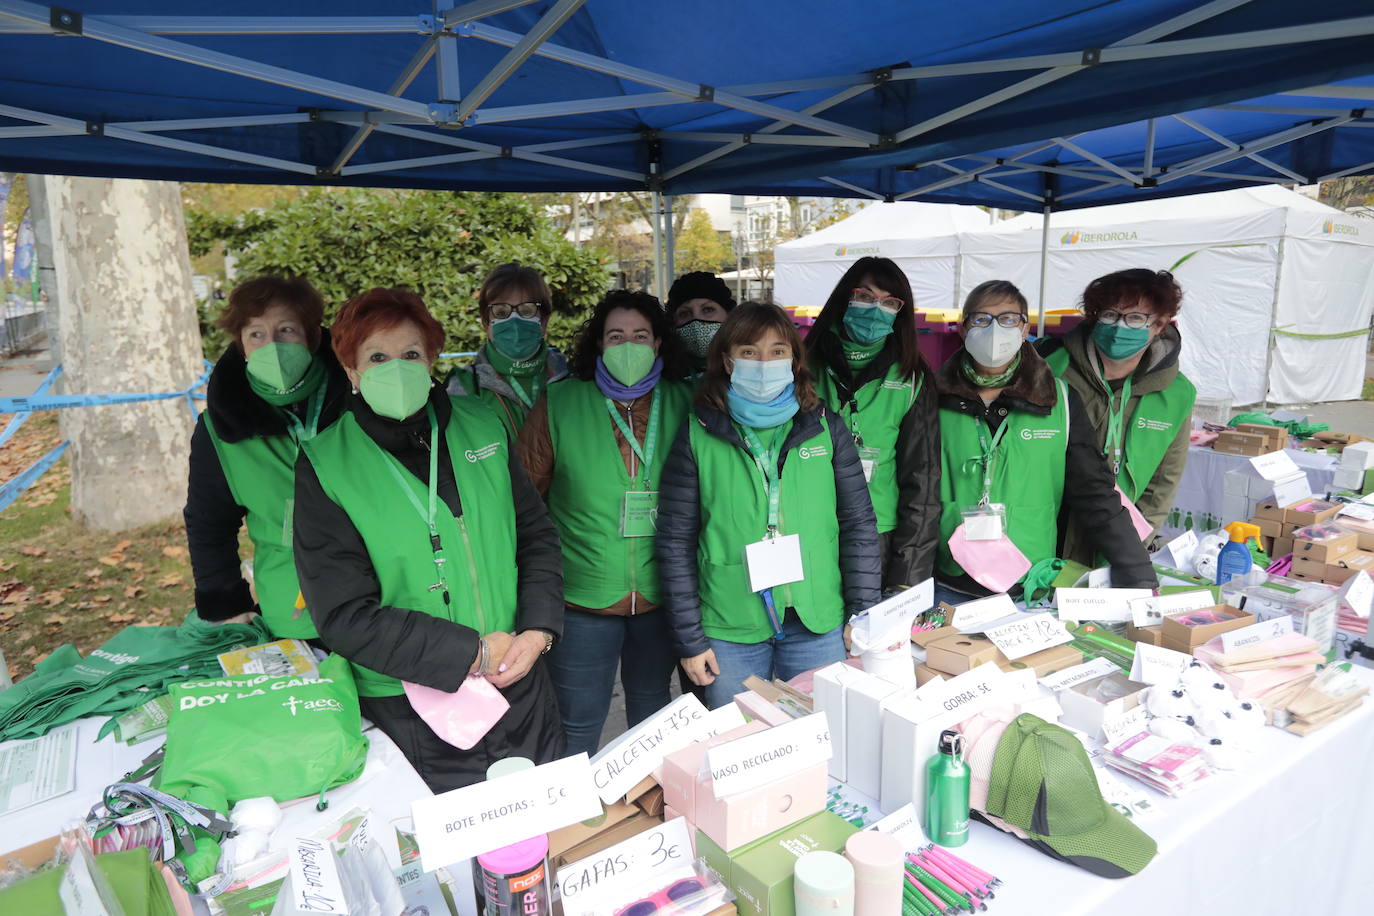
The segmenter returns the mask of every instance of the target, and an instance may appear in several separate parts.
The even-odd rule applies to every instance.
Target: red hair
[[[215,324],[233,338],[234,345],[242,351],[241,334],[248,323],[265,313],[272,305],[279,304],[293,310],[301,323],[311,352],[319,347],[324,309],[324,299],[305,278],[263,275],[239,284],[230,294],[226,306]]]
[[[407,321],[413,322],[420,330],[424,341],[428,359],[432,362],[441,351],[445,340],[445,334],[441,325],[431,314],[420,297],[412,291],[398,288],[374,288],[351,299],[341,308],[331,328],[331,339],[334,352],[343,366],[353,369],[358,349],[365,340],[377,331],[389,329]]]

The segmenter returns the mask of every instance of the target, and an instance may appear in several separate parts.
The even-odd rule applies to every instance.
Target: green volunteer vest
[[[1189,422],[1196,395],[1195,386],[1180,372],[1166,389],[1141,395],[1126,425],[1122,467],[1117,479],[1118,485],[1134,503],[1144,493],[1183,423]],[[1067,349],[1062,347],[1045,359],[1053,373],[1062,378],[1071,360]],[[1102,429],[1098,438],[1105,442],[1106,430]]]
[[[471,367],[457,370],[454,376],[469,397],[476,398],[498,416],[512,442],[516,439],[528,414],[528,409],[518,398],[506,397],[480,386],[477,382],[477,378]]]
[[[1006,534],[1032,564],[1056,556],[1059,512],[1063,493],[1069,427],[1066,384],[1057,379],[1058,398],[1051,413],[1044,417],[1012,410],[1003,422],[1008,428],[993,456],[990,501],[1006,506]],[[948,540],[962,522],[961,510],[978,504],[982,496],[983,477],[978,426],[983,419],[942,407],[939,411],[941,442],[941,511],[938,568],[941,574],[955,578],[965,573],[949,553]]]
[[[452,397],[453,413],[444,433],[463,511],[456,519],[442,499],[438,501],[436,527],[448,561],[445,568],[452,604],[444,605],[441,590],[430,589],[438,581],[427,526],[397,486],[387,464],[393,461],[360,427],[351,412],[303,446],[328,497],[346,511],[364,542],[380,585],[380,604],[428,614],[486,633],[514,629],[516,604],[516,542],[514,508],[509,470],[509,442],[500,420],[478,402]],[[353,668],[360,696],[389,696],[403,693],[400,681],[354,663]],[[398,468],[422,505],[428,503],[427,483]]]
[[[738,643],[762,643],[773,634],[761,599],[751,591],[743,554],[745,546],[766,537],[768,516],[767,485],[748,451],[708,433],[698,419],[689,420],[689,438],[700,481],[700,525],[697,559],[703,630],[710,637]],[[812,633],[828,633],[844,621],[844,604],[839,562],[839,533],[832,444],[826,420],[822,416],[820,433],[786,452],[780,485],[779,533],[800,535],[804,580],[773,589],[778,612],[793,606],[802,622]]]
[[[851,411],[848,405],[841,403],[837,387],[830,370],[818,368],[816,386],[817,394],[828,407],[842,417],[859,445],[878,451],[868,487],[876,515],[878,533],[886,533],[896,529],[899,492],[897,479],[896,448],[900,424],[920,393],[923,378],[902,377],[895,363],[884,376],[871,380],[855,393],[854,401],[857,411]]]
[[[660,474],[675,435],[690,410],[691,392],[683,383],[662,380],[656,387],[658,402],[658,436],[651,464],[641,486],[628,473],[620,450],[618,428],[607,410],[605,397],[593,381],[569,379],[547,388],[549,427],[555,462],[546,500],[550,516],[559,530],[562,547],[565,601],[583,607],[597,610],[611,606],[632,592],[638,592],[651,602],[659,602],[659,585],[653,537],[621,537],[620,526],[625,493],[630,490],[657,490]]]
[[[293,553],[293,515],[295,470],[298,448],[291,435],[255,436],[236,442],[225,442],[218,436],[208,410],[201,415],[235,502],[245,507],[247,532],[254,546],[252,565],[255,591],[263,618],[274,638],[313,638],[318,635],[308,611],[296,607],[299,591]]]

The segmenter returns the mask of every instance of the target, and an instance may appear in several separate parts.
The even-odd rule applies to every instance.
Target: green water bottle
[[[946,847],[962,846],[968,840],[970,773],[962,757],[964,742],[963,736],[955,730],[944,730],[939,737],[938,751],[927,763],[925,826],[926,834],[933,842]]]

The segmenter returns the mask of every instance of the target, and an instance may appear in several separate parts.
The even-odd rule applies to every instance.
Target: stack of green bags
[[[120,714],[147,701],[152,694],[165,693],[171,683],[187,679],[216,677],[223,674],[216,656],[237,648],[262,644],[272,639],[259,617],[250,624],[210,625],[192,611],[181,626],[128,626],[84,659],[69,643],[54,651],[26,678],[0,694],[0,740],[37,737],[58,726],[85,716]]]
[[[116,896],[126,916],[175,916],[176,912],[169,890],[158,865],[149,860],[148,849],[139,848],[94,856],[94,861]],[[64,916],[65,910],[58,891],[67,866],[62,866],[44,871],[0,890],[0,913],[28,916]]]

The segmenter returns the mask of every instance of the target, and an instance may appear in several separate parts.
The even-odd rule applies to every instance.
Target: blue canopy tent
[[[1374,72],[1374,20],[1369,0],[1212,0],[984,0],[975,11],[948,3],[835,4],[829,0],[705,0],[691,5],[622,0],[339,0],[328,5],[257,0],[225,6],[192,0],[90,0],[79,9],[0,0],[0,170],[182,180],[497,190],[649,190],[657,196],[708,191],[920,198],[1018,207],[1091,205],[1141,193],[1188,193],[1268,176],[1312,178],[1371,167],[1366,75]],[[1281,92],[1343,82],[1339,91],[1291,98]]]

